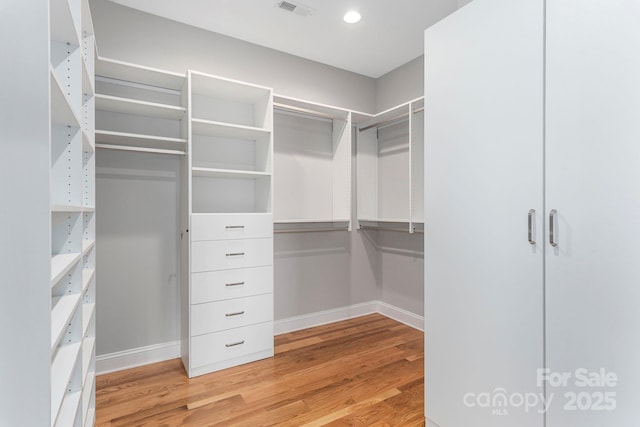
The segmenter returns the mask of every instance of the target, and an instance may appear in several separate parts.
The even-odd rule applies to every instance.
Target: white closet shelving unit
[[[50,197],[51,205],[51,341],[51,381],[50,418],[52,426],[93,426],[95,417],[95,213],[94,70],[94,39],[92,22],[87,1],[54,0],[50,4],[50,17],[51,143]]]
[[[352,141],[351,114],[349,110],[282,96],[274,96],[274,164],[277,172],[274,176],[274,220],[276,232],[345,231],[351,229],[351,169]]]
[[[358,125],[357,148],[357,196],[358,228],[363,229],[374,229],[418,233],[423,232],[424,226],[423,201],[423,178],[424,174],[423,159],[424,144],[423,131],[424,121],[423,117],[424,99],[418,98],[373,116],[361,113],[353,113],[353,120]]]
[[[184,161],[183,191],[182,242],[182,356],[186,371],[190,377],[268,357],[273,356],[273,217],[272,213],[273,111],[272,89],[192,71],[188,71],[188,90],[183,93],[183,106],[188,110],[188,120],[183,121],[183,133],[188,139],[188,155]]]
[[[96,92],[95,103],[97,112],[96,123],[96,140],[98,148],[185,155],[187,140],[182,135],[181,122],[186,113],[186,109],[182,104],[182,90],[185,83],[185,75],[101,57],[96,62]]]

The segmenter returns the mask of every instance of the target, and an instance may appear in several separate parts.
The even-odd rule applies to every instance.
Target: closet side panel
[[[566,383],[546,382],[548,394],[556,396],[547,417],[547,426],[610,426],[623,427],[640,425],[638,406],[638,385],[640,381],[640,342],[638,328],[640,321],[640,248],[636,240],[640,232],[640,34],[640,3],[634,0],[596,1],[555,0],[547,2],[547,62],[546,209],[557,209],[555,225],[557,247],[548,249],[546,257],[547,319],[547,360],[550,373],[568,375]],[[593,378],[595,382],[584,384],[585,376]]]
[[[48,1],[3,0],[0,13],[0,34],[4,42],[2,49],[4,63],[0,85],[2,100],[0,104],[0,146],[4,154],[0,157],[0,193],[2,197],[0,208],[0,254],[3,276],[0,303],[0,331],[3,338],[3,349],[0,356],[0,377],[2,381],[0,392],[0,426],[42,426],[50,424],[50,389],[51,295],[50,291],[51,271],[51,222],[49,191],[50,152],[49,143],[51,129],[48,97],[50,80],[49,61],[49,30]]]
[[[527,238],[528,210],[536,209],[535,239],[542,241],[543,1],[476,0],[426,31],[425,60],[425,373],[427,425],[446,427],[476,426],[485,427],[542,426],[540,388],[536,384],[536,371],[543,366],[543,315],[542,244],[531,245]],[[516,398],[530,394],[538,398],[527,407]]]

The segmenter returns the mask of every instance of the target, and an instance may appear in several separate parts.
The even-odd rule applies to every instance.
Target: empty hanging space
[[[274,166],[277,171],[274,177],[274,221],[278,226],[277,232],[350,230],[351,192],[351,124],[349,111],[342,109],[276,95],[274,99]]]
[[[381,113],[372,118],[358,117],[357,158],[357,207],[359,227],[363,229],[385,229],[390,231],[421,232],[423,228],[423,198],[421,194],[423,173],[422,159],[423,145],[422,130],[423,100],[421,98],[398,106]]]

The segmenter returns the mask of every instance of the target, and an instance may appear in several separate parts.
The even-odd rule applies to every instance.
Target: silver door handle
[[[551,209],[549,215],[549,242],[552,247],[557,247],[558,245],[556,241],[555,240],[555,227],[554,229],[555,217],[558,211],[555,209]]]
[[[236,253],[226,253],[227,258],[228,257],[235,256],[242,256],[246,254],[243,252],[238,252]]]
[[[530,209],[528,212],[528,241],[531,245],[535,245],[535,241],[533,237],[533,222],[535,213],[535,209]]]
[[[239,312],[229,313],[225,314],[226,317],[230,317],[242,315],[246,312],[245,311],[241,311]]]
[[[228,283],[224,285],[227,287],[240,286],[245,284],[245,282],[236,282],[234,283]]]
[[[229,229],[243,229],[246,227],[242,225],[230,226],[229,225],[224,228]]]
[[[233,343],[225,344],[225,348],[226,346],[227,348],[236,346],[244,344],[245,341],[243,340],[238,342]]]

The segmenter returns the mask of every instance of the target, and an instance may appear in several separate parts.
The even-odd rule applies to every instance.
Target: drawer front
[[[271,214],[196,214],[191,216],[191,241],[221,240],[234,239],[263,238],[268,238],[273,236],[273,219]]]
[[[193,242],[191,246],[191,269],[192,273],[209,271],[264,266],[268,266],[273,264],[273,241],[270,237],[263,239],[229,240]]]
[[[273,294],[265,294],[256,296],[200,304],[191,306],[191,334],[192,336],[205,334],[274,320],[273,319]]]
[[[195,273],[191,274],[191,303],[196,304],[245,297],[273,292],[273,266],[265,266],[263,267],[258,267]]]
[[[267,322],[265,323],[198,336],[191,339],[191,345],[190,360],[192,368],[196,368],[210,364],[244,356],[257,352],[272,349],[273,347],[273,322]]]

